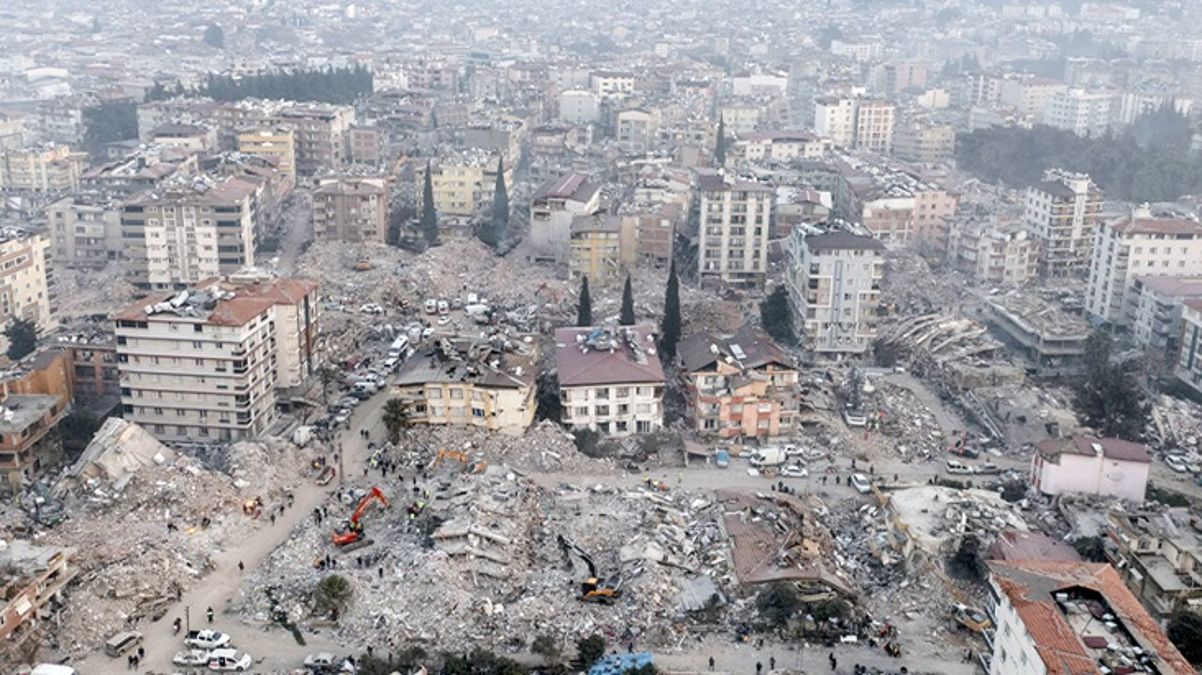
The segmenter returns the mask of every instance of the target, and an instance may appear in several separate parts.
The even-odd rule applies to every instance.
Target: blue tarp
[[[648,652],[637,652],[639,653],[616,654],[606,655],[593,664],[588,671],[589,675],[620,675],[625,672],[639,668],[652,663],[652,654]]]

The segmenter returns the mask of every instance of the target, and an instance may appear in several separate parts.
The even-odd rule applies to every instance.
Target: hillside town
[[[6,1],[0,16],[0,675],[196,674],[227,671],[277,675],[968,674],[1196,674],[1202,666],[1202,109],[1202,3],[1197,0],[763,0],[747,4],[501,0],[456,5],[388,0]]]

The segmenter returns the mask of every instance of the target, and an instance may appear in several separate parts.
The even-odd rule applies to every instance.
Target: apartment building
[[[33,322],[41,333],[55,327],[51,301],[51,274],[47,265],[49,240],[43,233],[30,233],[12,228],[0,230],[0,325],[7,325],[11,319],[21,319]],[[8,341],[0,335],[0,342],[6,349]]]
[[[320,367],[316,343],[317,321],[316,283],[294,280],[244,284],[216,279],[181,292],[149,296],[114,315],[118,362],[124,419],[138,423],[164,442],[229,442],[253,438],[265,432],[276,418],[277,389],[296,385]]]
[[[613,214],[596,213],[589,215],[576,216],[571,223],[568,257],[569,278],[575,280],[588,276],[590,283],[602,285],[622,281],[636,263],[636,219]]]
[[[343,164],[346,156],[347,134],[355,119],[354,108],[349,106],[310,104],[296,104],[280,110],[270,119],[291,127],[293,131],[295,158],[297,173],[310,176],[322,169],[335,169]]]
[[[87,165],[87,153],[73,152],[67,145],[48,145],[6,151],[0,154],[0,190],[38,192],[55,194],[79,190],[81,177]]]
[[[1040,242],[1040,274],[1046,278],[1062,278],[1076,275],[1087,270],[1093,239],[1099,225],[1102,199],[1098,189],[1088,175],[1071,173],[1053,169],[1045,174],[1045,180],[1027,188],[1024,197],[1024,223]]]
[[[814,118],[814,127],[816,135],[828,139],[836,146],[847,148],[854,147],[857,129],[857,121],[856,117],[858,102],[856,98],[823,98],[815,101]]]
[[[732,146],[732,154],[743,159],[754,162],[789,162],[800,159],[815,160],[823,158],[831,149],[831,141],[805,132],[777,131],[765,131],[741,134]]]
[[[1107,555],[1127,586],[1158,621],[1168,622],[1177,609],[1202,604],[1202,535],[1195,526],[1196,517],[1186,508],[1177,507],[1162,510],[1142,511],[1113,510],[1108,514],[1106,535]]]
[[[467,426],[514,435],[522,434],[533,422],[536,406],[537,352],[518,339],[510,340],[500,336],[489,339],[458,336],[437,338],[402,364],[394,382],[392,396],[407,403],[410,421],[420,424]]]
[[[5,603],[0,609],[0,642],[9,645],[19,644],[23,637],[29,635],[36,639],[36,634],[27,633],[42,621],[51,618],[55,612],[53,608],[64,603],[63,590],[79,572],[70,564],[77,551],[73,548],[33,544],[27,540],[14,540],[7,541],[5,548],[0,549],[0,597]]]
[[[833,356],[848,354],[862,354],[869,350],[877,332],[877,312],[884,267],[884,245],[874,238],[842,232],[808,235],[799,229],[794,231],[790,244],[790,260],[786,278],[795,323],[801,330],[804,347],[812,353]]]
[[[703,282],[708,279],[737,287],[749,288],[762,286],[767,268],[768,241],[774,194],[772,187],[749,181],[729,178],[718,174],[704,174],[699,177],[699,254],[700,258],[699,275]]]
[[[619,214],[633,221],[636,259],[658,265],[665,265],[669,263],[673,254],[676,231],[685,224],[685,216],[683,210],[678,203],[632,205],[622,209]]]
[[[857,99],[855,142],[856,148],[888,155],[893,145],[896,105],[890,101],[878,99]]]
[[[765,125],[767,116],[764,105],[753,99],[748,100],[736,100],[723,103],[719,108],[719,116],[723,123],[726,133],[738,136],[742,136],[753,133]]]
[[[1146,209],[1138,209],[1129,217],[1102,223],[1093,243],[1086,297],[1086,311],[1092,316],[1107,322],[1122,325],[1127,323],[1127,301],[1136,277],[1166,277],[1202,275],[1202,223],[1184,218],[1152,217]]]
[[[599,117],[599,111],[597,94],[586,90],[573,89],[561,92],[558,97],[559,115],[559,120],[568,124],[588,124],[595,123]]]
[[[1152,460],[1145,445],[1114,438],[1099,438],[1087,436],[1047,439],[1036,443],[1030,469],[1031,485],[1044,495],[1087,494],[1124,499],[1139,503],[1143,503]]]
[[[1012,108],[1022,116],[1040,121],[1053,97],[1066,93],[1068,88],[1064,82],[1032,75],[1030,76],[1008,77],[1001,81],[998,100],[1002,104]]]
[[[496,153],[481,151],[459,151],[448,149],[429,164],[436,211],[440,217],[452,217],[467,218],[486,211],[491,208],[496,182],[498,161]],[[419,196],[423,189],[427,166],[419,165],[414,173]],[[504,168],[505,185],[512,185],[512,167],[508,166]]]
[[[634,93],[635,78],[633,74],[616,71],[599,70],[589,73],[589,86],[595,95],[602,96],[629,95]]]
[[[560,328],[555,331],[556,352],[555,357],[559,381],[563,423],[576,430],[589,429],[603,435],[618,437],[657,431],[663,427],[663,397],[665,378],[657,356],[652,328],[644,326],[625,326],[616,328]]]
[[[1177,363],[1174,374],[1180,380],[1202,394],[1202,300],[1189,300],[1184,303],[1182,310],[1182,326],[1180,350],[1177,356]]]
[[[692,420],[698,433],[724,438],[763,438],[791,434],[797,429],[799,407],[798,370],[792,359],[766,334],[749,326],[744,326],[735,336],[721,337],[703,333],[690,335],[677,347],[689,399]]]
[[[388,227],[388,198],[384,178],[341,177],[322,180],[312,194],[314,232],[316,240],[351,242],[367,242],[386,243]]]
[[[1110,128],[1111,119],[1117,103],[1115,94],[1107,92],[1093,92],[1080,89],[1069,89],[1064,91],[1057,91],[1051,95],[1043,111],[1043,123],[1056,128],[1069,131],[1079,136],[1098,138],[1105,135]]]
[[[347,133],[348,153],[348,161],[353,164],[357,164],[372,167],[380,167],[387,159],[386,150],[387,138],[384,130],[376,126],[352,125]]]
[[[893,136],[892,152],[895,157],[904,161],[928,164],[943,162],[953,157],[955,149],[955,130],[951,125],[910,122],[898,126],[895,130]]]
[[[660,114],[658,110],[641,108],[635,108],[620,111],[616,116],[615,129],[615,136],[619,148],[628,153],[637,154],[646,153],[652,149],[659,131],[660,123]]]
[[[560,177],[547,181],[536,190],[531,200],[530,227],[530,237],[534,260],[548,262],[565,262],[568,256],[572,222],[577,216],[595,214],[601,209],[600,197],[601,187],[599,183],[591,181],[588,176],[578,173],[569,173]]]
[[[0,493],[11,495],[18,494],[45,471],[57,465],[61,458],[61,443],[49,434],[66,414],[72,400],[74,382],[71,356],[64,350],[52,349],[30,355],[0,374]]]
[[[291,128],[279,126],[243,129],[237,133],[237,151],[249,154],[272,158],[276,159],[276,168],[290,180],[290,184],[294,186],[297,178],[295,133]]]
[[[948,230],[947,260],[956,268],[971,275],[979,281],[986,284],[1006,286],[1023,286],[1037,277],[1038,246],[1033,236],[1019,223],[1008,223],[990,219],[982,222],[965,218],[951,221]]]
[[[1183,327],[1182,317],[1186,301],[1202,300],[1202,276],[1185,277],[1173,276],[1135,276],[1124,301],[1125,318],[1133,343],[1149,353],[1173,360],[1178,354]]]
[[[1135,666],[1167,675],[1191,675],[1195,672],[1110,564],[1058,560],[1026,561],[988,561],[990,594],[987,609],[995,628],[989,635],[991,650],[988,675],[1028,675],[1032,673],[1083,673],[1118,672]]]
[[[231,176],[219,181],[206,180],[178,183],[136,195],[123,205],[120,220],[128,277],[137,287],[158,290],[181,289],[205,279],[254,265],[255,213],[256,184]]]
[[[72,267],[98,269],[120,258],[124,246],[121,234],[120,217],[121,205],[119,201],[103,193],[91,192],[81,192],[54,202],[47,209],[48,229],[52,242],[54,259],[59,263]]]

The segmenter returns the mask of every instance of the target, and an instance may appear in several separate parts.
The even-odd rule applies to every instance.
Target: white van
[[[972,467],[957,460],[951,459],[946,460],[946,473],[953,474],[965,475],[975,473]]]
[[[408,348],[410,341],[408,337],[404,335],[401,335],[392,342],[389,348],[388,357],[398,359],[400,359]]]
[[[79,675],[78,671],[72,667],[64,665],[52,664],[39,664],[33,668],[29,675]]]
[[[426,314],[432,314],[436,313],[437,309],[437,302],[434,298],[430,298],[425,300],[424,305],[424,310]]]

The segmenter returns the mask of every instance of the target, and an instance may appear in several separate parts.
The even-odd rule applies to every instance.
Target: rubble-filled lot
[[[138,295],[137,289],[125,279],[122,266],[114,263],[99,270],[85,270],[56,266],[53,272],[55,293],[57,297],[55,307],[56,318],[62,321],[84,316],[111,314],[131,303]]]

